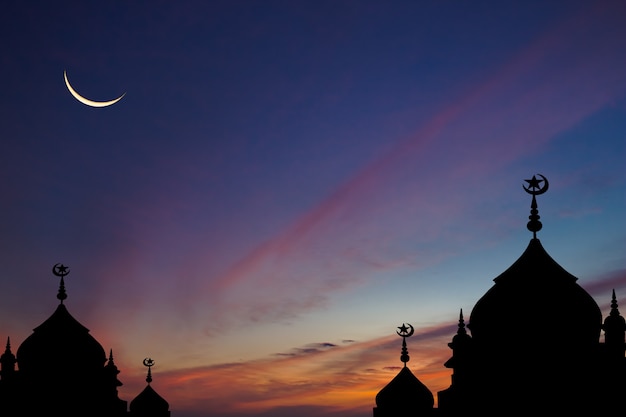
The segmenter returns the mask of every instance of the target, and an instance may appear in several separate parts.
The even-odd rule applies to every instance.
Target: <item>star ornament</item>
[[[543,175],[539,174],[537,175],[542,178],[538,179],[536,175],[535,175],[530,179],[523,180],[528,183],[528,187],[524,186],[523,187],[526,192],[533,195],[539,195],[544,193],[548,190],[549,184],[547,179]]]
[[[61,277],[63,277],[69,274],[69,268],[66,266],[62,264],[55,264],[52,271],[54,275]]]
[[[537,179],[535,175],[533,175],[532,179],[528,180],[529,179],[525,180],[528,184],[528,188],[534,190],[532,191],[537,190],[541,188],[540,185],[540,184],[545,181],[542,179]]]

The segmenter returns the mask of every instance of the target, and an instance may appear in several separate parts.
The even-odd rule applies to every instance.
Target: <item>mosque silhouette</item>
[[[533,234],[528,247],[511,266],[494,279],[494,284],[477,302],[471,312],[467,327],[461,310],[456,334],[448,344],[453,356],[443,365],[452,370],[450,387],[437,393],[438,407],[434,408],[434,394],[406,367],[409,357],[405,339],[412,334],[412,327],[402,324],[397,333],[404,338],[401,359],[405,367],[376,396],[373,417],[444,416],[449,417],[472,416],[551,415],[610,416],[623,415],[626,409],[623,398],[626,393],[625,320],[619,313],[615,290],[612,294],[610,314],[603,321],[600,307],[589,294],[576,283],[577,278],[565,270],[546,252],[536,234],[542,227],[535,197],[548,190],[548,179],[540,175],[526,181],[525,191],[532,195],[531,210],[527,227]],[[604,342],[600,341],[602,330]]]
[[[114,362],[112,349],[107,357],[101,344],[69,312],[64,303],[67,296],[63,279],[70,271],[65,265],[57,264],[53,267],[53,273],[61,278],[57,297],[60,302],[53,314],[34,330],[22,343],[13,355],[8,337],[5,351],[0,357],[0,417],[56,416],[68,417],[170,417],[169,404],[151,386],[152,379],[151,368],[155,363],[151,358],[144,359],[144,365],[148,367],[147,386],[129,404],[119,398],[117,388],[123,384],[117,378],[119,371]]]
[[[626,392],[626,322],[619,312],[614,290],[609,315],[603,320],[600,308],[591,296],[576,283],[577,279],[550,257],[536,236],[542,227],[535,197],[548,190],[548,180],[540,175],[526,181],[525,191],[533,196],[527,228],[534,234],[527,248],[511,266],[494,279],[494,284],[475,304],[466,327],[462,310],[459,316],[457,331],[448,345],[452,351],[451,358],[443,365],[452,370],[450,387],[437,393],[439,406],[435,407],[434,395],[408,368],[409,356],[406,340],[415,331],[409,323],[398,327],[397,334],[402,337],[401,360],[404,364],[400,371],[375,397],[374,417],[405,417],[436,416],[445,417],[529,415],[625,415],[622,397]],[[118,397],[119,371],[114,362],[112,350],[107,356],[101,344],[69,313],[64,302],[67,297],[64,280],[70,268],[56,263],[52,272],[61,279],[57,296],[60,302],[55,311],[25,339],[13,355],[8,337],[5,351],[0,357],[0,417],[58,416],[63,417],[170,417],[169,403],[151,387],[153,359],[146,358],[143,363],[148,369],[145,388],[129,404]]]

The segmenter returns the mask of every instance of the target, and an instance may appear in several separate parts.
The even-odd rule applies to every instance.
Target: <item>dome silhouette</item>
[[[534,233],[527,247],[515,262],[493,280],[494,284],[476,303],[472,309],[467,327],[472,335],[465,333],[461,314],[459,330],[448,345],[452,350],[452,356],[444,365],[452,370],[451,385],[438,393],[438,413],[443,416],[482,415],[486,416],[535,414],[560,415],[583,415],[620,414],[622,410],[622,396],[626,389],[626,364],[624,336],[626,329],[626,322],[619,314],[614,293],[611,314],[603,323],[600,307],[589,293],[577,283],[578,279],[559,264],[548,254],[536,235],[542,228],[536,198],[548,189],[547,179],[540,175],[528,180],[524,190],[532,195],[531,208],[527,229]],[[602,329],[605,333],[605,343],[600,343]]]
[[[4,354],[0,356],[0,402],[2,417],[25,417],[41,415],[51,415],[63,417],[128,417],[127,402],[119,398],[117,388],[123,384],[116,378],[120,372],[114,362],[112,349],[107,360],[104,348],[90,333],[88,329],[70,314],[64,302],[68,298],[65,289],[64,277],[69,273],[69,269],[60,263],[53,267],[53,273],[61,278],[57,297],[60,301],[55,311],[35,329],[19,346],[15,356],[11,351],[9,337]],[[169,416],[169,410],[166,414],[155,413],[163,407],[147,408],[141,404],[165,404],[168,409],[167,402],[157,394],[148,386],[138,397],[139,410],[148,410],[148,414],[135,414],[145,417]]]
[[[52,315],[39,326],[34,329],[32,334],[26,338],[19,347],[16,355],[20,371],[26,373],[42,374],[52,372],[56,369],[61,370],[69,367],[74,368],[78,371],[88,373],[94,369],[100,369],[105,363],[107,358],[104,349],[98,341],[90,334],[88,329],[78,322],[68,311],[64,304],[60,304]]]
[[[412,335],[414,330],[412,326],[403,324],[399,329],[398,335],[403,336],[401,360],[405,365],[394,378],[384,387],[379,391],[375,398],[376,406],[374,409],[374,417],[418,416],[430,415],[433,409],[434,403],[434,397],[432,393],[411,371],[406,365],[410,358],[409,357],[406,342],[406,338]]]
[[[577,279],[552,259],[544,249],[539,239],[533,238],[524,252],[508,269],[494,279],[495,284],[477,301],[471,313],[468,326],[476,343],[490,344],[496,339],[501,343],[507,341],[526,349],[528,344],[544,344],[549,340],[565,338],[570,341],[574,349],[596,345],[600,335],[602,323],[602,313],[594,299],[581,287],[576,283]]]
[[[154,365],[154,361],[150,358],[145,358],[143,364],[148,367],[147,381],[147,385],[142,392],[135,397],[131,402],[129,408],[131,417],[170,417],[169,403],[154,390],[151,385],[152,379],[151,367]]]

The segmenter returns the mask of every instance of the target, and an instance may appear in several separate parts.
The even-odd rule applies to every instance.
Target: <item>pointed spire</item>
[[[458,327],[457,334],[462,335],[468,334],[467,333],[464,321],[462,307],[460,310]]]
[[[412,336],[414,332],[414,329],[412,325],[403,323],[398,329],[397,334],[403,338],[401,354],[400,360],[404,363],[404,367],[406,367],[406,363],[410,360],[406,343],[406,338]]]
[[[58,263],[53,266],[52,271],[54,275],[60,277],[60,281],[59,290],[57,296],[57,300],[58,298],[63,305],[63,301],[67,298],[64,281],[64,276],[68,275],[70,271],[68,267],[62,264]]]
[[[620,316],[620,313],[618,309],[618,305],[616,297],[615,291],[613,288],[612,293],[611,307],[610,316]]]
[[[452,340],[448,345],[453,351],[453,356],[457,355],[460,351],[466,349],[467,344],[471,340],[471,336],[467,333],[467,327],[464,321],[463,311],[461,307],[459,314],[459,318],[458,322],[457,331]],[[444,364],[447,368],[449,363],[452,367],[452,363],[448,361]]]
[[[149,358],[145,358],[143,361],[144,366],[148,367],[148,371],[146,381],[149,385],[152,382],[151,367],[154,366],[155,361],[152,359],[148,357]]]
[[[0,375],[4,378],[15,372],[16,357],[11,350],[10,339],[11,338],[7,337],[7,341],[4,353],[0,357]]]
[[[526,192],[532,195],[531,209],[528,223],[526,224],[529,231],[533,232],[533,239],[536,239],[536,233],[541,230],[542,224],[539,220],[540,218],[537,207],[536,196],[544,193],[548,190],[549,184],[547,179],[542,174],[537,174],[543,179],[538,179],[535,175],[530,179],[524,180],[528,183],[528,187],[524,186],[523,187]],[[539,186],[543,182],[543,186]]]
[[[626,350],[626,321],[619,311],[615,290],[613,288],[610,308],[610,312],[603,322],[602,328],[604,331],[605,341],[606,345],[611,347],[611,349],[615,349],[615,356],[624,358],[623,357]]]

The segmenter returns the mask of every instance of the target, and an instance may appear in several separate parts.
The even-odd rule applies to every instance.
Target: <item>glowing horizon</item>
[[[152,387],[169,402],[173,417],[317,415],[370,416],[377,392],[399,371],[400,340],[394,329],[405,321],[415,326],[415,335],[408,339],[411,371],[435,394],[450,385],[450,371],[444,367],[460,308],[467,314],[497,276],[520,256],[532,235],[526,228],[531,200],[521,185],[538,172],[550,179],[550,190],[537,198],[543,229],[537,234],[548,253],[580,281],[606,314],[612,288],[626,301],[625,222],[626,53],[625,6],[622,2],[464,5],[350,2],[301,6],[270,1],[266,3],[161,5],[155,8],[115,1],[97,8],[85,6],[63,13],[50,6],[11,5],[7,11],[11,46],[3,61],[8,83],[0,103],[5,122],[0,128],[5,152],[0,191],[7,201],[2,207],[0,256],[6,272],[0,299],[0,339],[10,337],[13,350],[55,310],[58,282],[49,269],[59,261],[72,269],[65,281],[68,309],[114,357],[120,372],[120,397],[130,402],[145,386],[144,357],[155,358]],[[87,109],[70,96],[58,74],[70,67],[72,80],[95,97],[110,97],[122,84],[129,94],[112,107]]]

